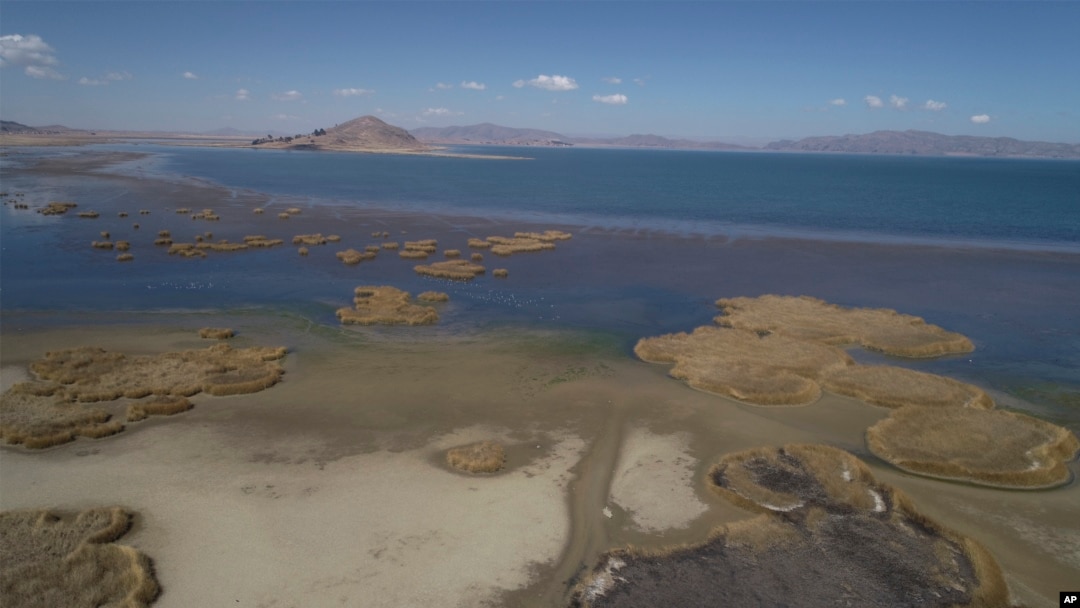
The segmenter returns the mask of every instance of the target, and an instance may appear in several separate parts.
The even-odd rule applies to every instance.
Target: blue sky
[[[673,136],[771,139],[904,128],[1080,143],[1080,2],[116,2],[5,2],[0,3],[0,117],[32,125],[62,124],[78,128],[201,131],[227,127],[250,131],[306,132],[370,113],[405,128],[486,123],[548,129],[571,135],[651,133]]]

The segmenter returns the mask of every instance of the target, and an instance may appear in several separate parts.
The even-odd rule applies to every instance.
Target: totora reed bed
[[[337,316],[342,324],[377,325],[428,325],[436,323],[440,318],[433,307],[413,304],[409,293],[391,286],[359,286],[354,291],[354,307],[338,308]]]
[[[0,595],[6,608],[78,606],[113,606],[125,608],[147,607],[160,593],[149,558],[134,548],[113,543],[129,532],[133,515],[120,507],[90,509],[74,514],[60,514],[45,510],[21,510],[0,512],[0,577]]]
[[[419,265],[414,267],[414,271],[418,274],[431,277],[462,281],[470,281],[476,277],[486,272],[485,266],[480,265],[466,260],[456,259],[443,261],[434,263],[430,265]]]
[[[489,439],[468,445],[450,449],[446,456],[447,463],[456,470],[475,474],[480,473],[494,473],[502,469],[505,463],[505,448],[500,444]]]
[[[704,543],[650,552],[630,548],[607,551],[574,590],[571,605],[580,607],[713,606],[829,606],[834,605],[900,607],[998,607],[1010,605],[1008,590],[998,563],[981,545],[940,525],[918,511],[911,501],[899,491],[876,480],[860,460],[841,450],[821,445],[793,445],[782,448],[758,448],[726,456],[708,473],[708,484],[721,496],[760,514],[716,529]]]
[[[1019,489],[1039,489],[1068,483],[1071,476],[1066,464],[1076,456],[1080,443],[1070,430],[1026,415],[1004,411],[908,406],[895,411],[867,431],[867,445],[875,455],[903,470],[918,474],[991,486]]]
[[[23,445],[28,448],[43,448],[71,441],[78,436],[97,438],[123,431],[122,421],[111,418],[107,411],[99,407],[86,407],[82,403],[115,401],[123,398],[137,399],[149,396],[190,396],[201,392],[219,396],[258,392],[277,383],[285,371],[278,362],[286,353],[285,347],[256,347],[234,349],[223,343],[206,349],[132,356],[90,347],[48,352],[44,358],[31,364],[30,370],[40,380],[15,384],[0,397],[0,435],[7,443]]]
[[[995,403],[986,393],[977,387],[942,376],[892,366],[866,365],[856,365],[831,372],[824,377],[823,387],[832,392],[856,398],[874,405],[892,408],[914,405],[941,407],[970,407],[980,409],[992,409]]]
[[[229,339],[235,336],[235,332],[230,328],[216,328],[207,327],[199,329],[199,337],[206,339],[213,339],[218,340]]]
[[[964,336],[927,323],[922,318],[901,314],[889,309],[846,308],[806,296],[796,297],[765,295],[757,298],[741,298],[719,299],[716,304],[724,313],[714,319],[719,325],[761,332],[772,332],[799,339],[816,341],[836,345],[856,344],[868,349],[896,356],[922,358],[970,352],[975,349],[970,340]]]

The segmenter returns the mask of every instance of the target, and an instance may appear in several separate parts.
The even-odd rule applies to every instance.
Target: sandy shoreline
[[[1002,565],[1016,600],[1044,606],[1080,572],[1077,483],[1047,492],[1007,492],[921,478],[898,471],[868,454],[862,434],[888,411],[832,394],[804,408],[757,408],[694,391],[667,377],[667,368],[635,361],[628,352],[633,338],[700,325],[716,313],[711,300],[723,295],[753,295],[781,284],[792,292],[920,312],[977,340],[976,362],[1003,349],[1003,338],[986,334],[986,327],[1008,327],[1040,314],[1061,325],[1051,299],[1066,293],[1079,256],[1048,252],[998,251],[682,235],[591,227],[553,252],[509,259],[512,281],[507,288],[453,285],[442,324],[431,328],[341,329],[323,310],[346,304],[353,286],[370,281],[428,285],[396,258],[344,269],[329,247],[301,263],[291,250],[267,267],[295,270],[299,285],[268,286],[272,306],[248,307],[241,288],[215,286],[204,298],[177,299],[188,290],[164,291],[157,310],[124,312],[123,298],[155,285],[152,271],[106,277],[107,293],[83,309],[75,305],[22,306],[5,278],[0,379],[4,387],[26,377],[25,367],[49,350],[90,344],[133,354],[205,347],[194,331],[211,323],[240,329],[234,345],[287,345],[284,382],[259,394],[196,398],[191,412],[135,423],[117,437],[78,441],[40,452],[0,446],[0,508],[77,508],[118,504],[140,512],[137,528],[123,540],[153,557],[164,592],[156,605],[411,605],[564,606],[568,588],[602,551],[628,544],[646,547],[695,542],[717,525],[750,515],[703,490],[702,475],[722,454],[763,445],[816,441],[845,449],[866,461],[879,478],[907,492],[931,517],[986,544]],[[271,236],[328,231],[347,218],[353,243],[362,247],[376,228],[393,230],[395,239],[438,237],[441,241],[532,228],[565,228],[466,216],[432,216],[393,210],[306,207],[289,221],[252,218],[250,207],[297,204],[293,199],[194,183],[100,175],[101,161],[84,159],[54,163],[47,172],[61,182],[135,211],[140,201],[155,201],[149,218],[59,224],[80,237],[142,221],[151,237],[159,227],[227,236],[274,230]],[[498,438],[509,446],[507,471],[487,478],[450,472],[443,459],[445,449],[484,438]],[[996,287],[949,281],[990,264],[1018,269],[1006,295]],[[642,297],[625,262],[632,255],[653,289],[686,295],[684,300]],[[933,364],[935,370],[980,381],[978,366],[958,357]],[[209,225],[175,215],[171,207],[219,208],[223,221]],[[917,287],[924,276],[900,268],[933,268],[933,288]],[[31,259],[6,249],[4,273]],[[586,263],[589,272],[567,278],[562,268]],[[224,277],[231,281],[245,273],[266,271],[256,263]],[[1033,349],[1052,347],[1033,337]],[[83,183],[90,174],[101,192]],[[956,311],[980,310],[976,319]]]

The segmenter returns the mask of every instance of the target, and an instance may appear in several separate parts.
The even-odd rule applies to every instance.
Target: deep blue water
[[[522,161],[245,150],[169,149],[163,165],[168,171],[211,179],[224,185],[280,194],[309,196],[361,204],[447,213],[490,214],[593,225],[649,224],[679,232],[732,233],[805,233],[857,240],[944,240],[1074,247],[1080,244],[1080,162],[1073,161],[627,150],[469,147],[460,151],[526,156],[533,160]]]

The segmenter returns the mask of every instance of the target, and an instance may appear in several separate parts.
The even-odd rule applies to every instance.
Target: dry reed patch
[[[175,209],[175,213],[180,214],[187,214],[191,212],[190,208],[183,207]]]
[[[1030,416],[1006,411],[963,408],[942,408],[907,406],[894,411],[867,431],[867,445],[874,454],[903,470],[927,476],[961,480],[983,485],[1021,489],[1037,489],[1060,485],[1069,481],[1070,475],[1066,463],[1076,456],[1080,443],[1070,430]]]
[[[760,335],[750,331],[705,326],[698,328],[692,333],[677,333],[639,340],[633,352],[642,360],[653,363],[674,363],[670,376],[686,381],[691,387],[756,405],[803,405],[817,400],[822,392],[817,380],[830,372],[852,364],[850,357],[838,348],[819,343],[792,339],[778,334]]]
[[[327,243],[327,239],[320,233],[314,234],[302,234],[294,236],[292,240],[292,244],[297,245],[323,245]]]
[[[420,275],[453,280],[468,281],[487,271],[482,265],[476,264],[469,261],[457,259],[453,259],[431,264],[426,266],[420,265],[414,267],[414,271]]]
[[[391,234],[387,231],[375,231],[371,233],[371,236],[377,238],[388,238]]]
[[[0,437],[9,444],[21,444],[28,449],[41,449],[72,441],[79,435],[94,438],[113,434],[123,429],[121,421],[112,420],[105,410],[71,402],[63,387],[56,383],[48,382],[27,382],[14,385],[0,396]]]
[[[159,590],[149,558],[132,547],[112,544],[130,530],[132,515],[120,507],[90,509],[77,513],[57,514],[44,509],[0,512],[0,554],[5,558],[0,564],[0,595],[8,608],[51,606],[114,606],[126,608],[145,608],[157,597]]]
[[[152,211],[144,209],[140,209],[138,213],[140,214],[138,215],[150,215]]]
[[[111,250],[114,248],[114,244],[109,241],[92,241],[92,247],[95,248],[107,250]]]
[[[340,235],[332,234],[331,235],[327,235],[326,238],[327,242],[330,242],[335,243],[340,242],[342,237]]]
[[[264,209],[262,208],[254,208],[253,211],[254,214],[262,214],[264,213]]]
[[[756,298],[742,298],[720,299],[716,303],[725,313],[715,318],[715,322],[723,326],[759,331],[781,333],[794,338],[817,341],[835,345],[858,344],[864,348],[898,356],[922,358],[969,352],[975,349],[970,340],[964,336],[927,323],[922,318],[901,314],[891,309],[846,308],[807,296],[796,297],[766,295]]]
[[[555,249],[555,243],[548,241],[542,241],[537,239],[516,237],[512,238],[496,236],[490,236],[486,239],[492,243],[491,252],[496,255],[507,256],[517,253],[531,252],[535,252]]]
[[[126,412],[126,422],[134,422],[142,420],[150,416],[169,416],[192,409],[194,405],[187,398],[172,396],[160,396],[137,402],[129,405]]]
[[[218,328],[204,327],[199,330],[199,336],[204,339],[213,339],[218,340],[229,339],[235,336],[235,332],[230,328]]]
[[[309,249],[306,247],[301,247],[297,249],[299,256],[308,256],[309,254]]]
[[[443,252],[445,258],[459,258],[461,255],[461,251],[457,249],[448,249]]]
[[[243,238],[244,243],[250,247],[257,248],[268,248],[285,244],[284,243],[283,239],[271,239],[262,235],[248,235]]]
[[[508,278],[509,273],[507,269],[503,268],[493,269],[493,276],[497,278]]]
[[[429,255],[426,251],[418,250],[403,250],[398,253],[399,257],[406,259],[426,259]]]
[[[170,238],[172,233],[168,230],[160,230],[157,236],[163,238]]]
[[[372,325],[376,324],[389,325],[425,325],[437,323],[439,316],[433,307],[413,304],[409,293],[393,287],[385,286],[360,286],[354,290],[354,308],[345,307],[338,310],[337,315],[342,324]]]
[[[467,242],[467,246],[471,248],[480,249],[489,249],[492,247],[493,243],[483,239],[477,238],[469,238]]]
[[[351,248],[344,251],[340,251],[335,254],[337,258],[347,265],[355,265],[361,263],[362,261],[374,259],[378,255],[374,252],[367,251],[363,252]]]
[[[471,473],[493,473],[503,468],[505,461],[505,449],[501,444],[488,440],[448,450],[446,457],[447,463],[452,467],[460,471]]]
[[[295,207],[290,207],[285,210],[285,214],[286,213],[290,215],[297,215],[301,213],[303,211],[299,208]]]
[[[514,236],[517,238],[522,238],[550,242],[562,240],[568,240],[572,238],[572,234],[570,233],[556,230],[546,230],[542,233],[534,232],[516,232]]]
[[[215,213],[212,209],[203,209],[202,211],[191,215],[191,220],[199,220],[216,221],[220,220],[220,216]]]
[[[64,215],[69,209],[76,208],[77,204],[73,202],[66,202],[54,201],[48,203],[46,206],[38,210],[38,213],[45,215]]]
[[[409,241],[405,241],[404,245],[404,249],[408,251],[422,251],[429,254],[437,252],[437,241],[434,239],[424,239],[426,240]]]
[[[134,260],[134,255],[130,253],[123,253],[118,255],[116,259],[119,262],[128,262]]]
[[[196,243],[171,243],[170,241],[168,252],[169,255],[173,255],[187,251],[196,250]],[[156,241],[155,244],[159,244]]]
[[[475,252],[470,255],[470,260],[474,262],[480,262],[484,259],[482,254],[477,252]]]
[[[385,242],[380,245],[381,249],[392,250],[397,250],[399,247],[399,243],[395,242]]]
[[[131,246],[129,241],[119,240],[115,242],[115,246],[116,250],[121,251],[128,251]]]
[[[892,408],[914,405],[938,407],[968,407],[980,409],[993,409],[994,401],[978,387],[942,376],[891,366],[874,366],[856,365],[834,371],[823,378],[823,388],[836,393],[856,398],[874,405]]]
[[[371,253],[377,253],[383,249],[378,245],[371,244],[373,245],[368,245],[365,247],[365,251]]]
[[[281,219],[290,219],[291,215],[290,214],[285,212],[282,212],[278,214],[278,218]]]
[[[92,219],[96,219],[100,216],[99,212],[94,211],[90,211],[78,212],[78,217],[83,218]]]
[[[100,236],[105,239],[109,239],[111,234],[107,231],[100,231]]]
[[[195,248],[202,250],[208,250],[222,252],[228,252],[248,249],[248,244],[244,243],[231,243],[226,240],[222,240],[215,243],[204,242],[196,243]]]
[[[920,513],[903,493],[877,481],[862,463],[845,452],[825,446],[787,446],[783,448],[761,448],[727,456],[708,476],[711,484],[716,474],[724,488],[721,495],[764,512],[756,517],[716,528],[704,543],[652,551],[617,549],[600,556],[598,565],[574,589],[571,606],[588,607],[715,606],[822,606],[841,605],[887,607],[1009,606],[1009,596],[1000,567],[981,545],[948,529]]]
[[[436,302],[449,302],[449,295],[443,292],[431,291],[426,291],[417,295],[416,299],[419,301],[435,303]]]
[[[201,350],[191,350],[151,355],[127,355],[89,347],[47,352],[44,358],[31,364],[30,370],[41,379],[61,384],[68,398],[82,402],[110,401],[123,397],[136,399],[152,395],[190,396],[203,391],[216,395],[255,392],[276,383],[284,372],[277,360],[285,356],[285,347],[252,347],[235,349],[226,344],[217,344]]]
[[[171,246],[173,243],[173,239],[166,237],[160,237],[154,240],[154,245],[159,246]]]

